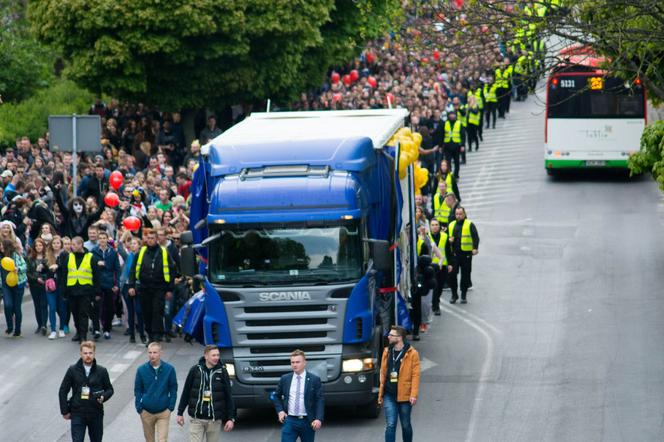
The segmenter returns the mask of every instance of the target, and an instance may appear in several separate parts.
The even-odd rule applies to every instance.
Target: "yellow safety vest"
[[[443,256],[443,260],[442,265],[447,265],[448,262],[445,251],[445,246],[448,240],[448,234],[441,230],[440,233],[440,238],[438,243],[435,242],[433,236],[429,234],[430,241],[437,246]],[[440,262],[440,258],[434,257],[432,259],[432,263],[436,264]],[[433,257],[433,252],[432,255]]]
[[[480,122],[480,112],[478,108],[475,108],[475,110],[470,109],[468,113],[468,123],[474,126],[479,126]]]
[[[444,127],[445,133],[444,142],[447,143],[451,141],[457,143],[461,143],[461,122],[457,119],[454,124],[453,129],[449,120],[446,121]]]
[[[92,259],[92,253],[86,253],[81,262],[80,267],[76,268],[76,259],[74,253],[69,253],[67,268],[68,269],[67,276],[67,287],[71,287],[77,284],[82,285],[93,285],[93,275],[91,263]]]
[[[418,237],[417,242],[417,255],[420,256],[421,256],[421,250],[423,243],[424,245],[424,240]]]
[[[484,85],[484,95],[486,98],[487,102],[497,102],[496,91],[497,86],[495,82],[490,88],[489,88],[487,84]]]
[[[462,116],[460,119],[461,123],[464,128],[467,127],[467,105],[464,105],[460,106],[458,114],[462,114],[460,113],[463,112]]]
[[[478,106],[480,110],[483,110],[484,106],[484,100],[482,96],[482,89],[479,87],[478,86],[474,94],[477,100]]]
[[[504,75],[501,69],[502,68],[496,68],[494,73],[495,79],[494,83],[498,88],[502,88],[507,87],[506,81],[504,77]]]
[[[473,250],[473,242],[471,232],[471,228],[472,222],[466,219],[462,227],[460,246],[461,250],[464,251],[469,252]],[[449,224],[448,232],[453,233],[457,222],[456,219]]]
[[[513,71],[514,69],[512,65],[513,64],[509,64],[504,70],[503,74],[503,78],[506,84],[506,87],[509,87],[510,85],[509,83],[512,77]]]
[[[159,246],[162,252],[162,257],[163,273],[165,282],[168,283],[170,282],[170,272],[168,262],[168,252],[163,246]],[[147,250],[147,246],[143,246],[140,251],[137,262],[135,274],[135,279],[139,280],[140,276],[140,272],[145,252]]]
[[[446,203],[444,199],[443,199],[438,191],[434,196],[434,218],[438,220],[442,224],[448,225],[449,220],[449,216],[451,209]]]

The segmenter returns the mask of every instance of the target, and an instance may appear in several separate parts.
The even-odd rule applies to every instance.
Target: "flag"
[[[206,167],[201,155],[199,160],[199,164],[194,174],[191,186],[190,227],[193,236],[194,244],[199,244],[208,237],[208,231],[207,224],[198,229],[195,228],[196,224],[202,219],[207,217],[209,207],[208,200],[208,193],[206,175]],[[207,262],[207,248],[199,248],[198,253],[206,264]]]

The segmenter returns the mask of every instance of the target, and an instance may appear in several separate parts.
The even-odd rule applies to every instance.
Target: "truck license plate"
[[[603,160],[587,160],[585,163],[587,167],[602,167],[606,165],[606,162]]]

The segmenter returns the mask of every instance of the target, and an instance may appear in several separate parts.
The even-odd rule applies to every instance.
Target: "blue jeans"
[[[72,442],[84,442],[86,429],[87,428],[89,436],[91,442],[101,442],[103,435],[103,414],[90,416],[72,415],[71,418],[71,426]]]
[[[5,304],[4,309],[8,332],[17,334],[21,334],[22,312],[22,302],[25,284],[21,284],[14,287],[9,287],[5,285],[2,286],[3,298]]]
[[[64,329],[65,310],[64,301],[62,296],[59,290],[52,292],[47,292],[46,294],[48,306],[48,314],[51,331],[57,331],[56,312],[60,322],[60,330]]]
[[[411,415],[412,405],[408,402],[397,402],[395,397],[390,394],[385,394],[383,398],[384,408],[386,420],[385,442],[394,442],[396,439],[396,433],[397,421],[400,420],[402,429],[402,436],[403,442],[412,442],[413,438],[413,433],[411,423]]]
[[[315,432],[307,418],[300,419],[289,416],[287,416],[282,427],[281,436],[281,442],[295,442],[299,437],[302,442],[314,442]]]
[[[137,298],[137,296],[132,297],[128,295],[128,286],[124,285],[121,290],[122,296],[127,306],[128,318],[128,324],[130,336],[135,336],[135,331],[137,327],[140,336],[144,336],[144,322],[141,308],[141,304]]]

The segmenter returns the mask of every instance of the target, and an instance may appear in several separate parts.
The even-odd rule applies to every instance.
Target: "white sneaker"
[[[57,333],[54,331],[53,331],[49,334],[48,338],[49,340],[53,340],[57,338]]]
[[[122,319],[118,318],[115,318],[112,322],[112,326],[121,326],[122,324]]]
[[[62,338],[66,337],[66,335],[64,331],[65,330],[60,330],[58,333],[58,337]]]

